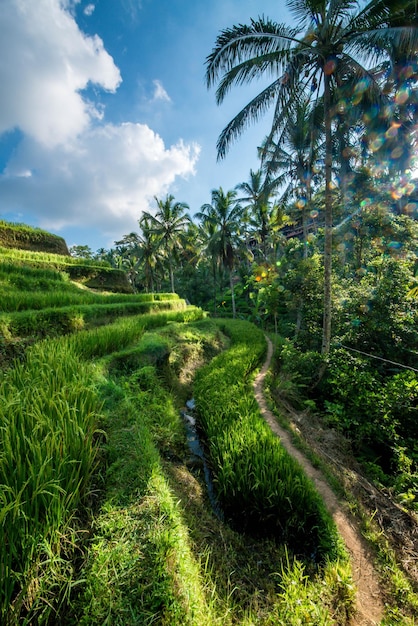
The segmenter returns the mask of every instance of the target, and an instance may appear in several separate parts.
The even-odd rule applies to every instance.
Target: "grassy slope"
[[[86,582],[81,584],[69,623],[98,623],[127,624],[148,624],[155,623],[175,625],[236,624],[332,624],[332,614],[344,623],[347,598],[343,589],[351,581],[347,567],[341,563],[326,566],[321,572],[308,574],[305,567],[272,539],[242,535],[218,518],[211,509],[205,490],[202,470],[188,468],[183,425],[178,407],[190,393],[191,372],[219,350],[226,341],[213,321],[206,320],[186,325],[172,325],[145,334],[136,348],[105,359],[102,363],[106,401],[107,469],[102,501],[94,516],[94,537],[87,551],[85,565],[79,576]]]
[[[178,410],[190,393],[194,370],[227,344],[211,321],[192,322],[202,314],[191,306],[182,311],[137,316],[98,328],[76,332],[86,327],[85,322],[72,326],[70,336],[44,342],[36,349],[39,374],[45,365],[54,370],[54,359],[63,366],[62,396],[67,400],[66,364],[74,358],[84,363],[87,373],[86,393],[95,395],[97,407],[89,415],[105,435],[92,440],[94,465],[99,462],[89,488],[80,494],[83,507],[68,513],[40,542],[28,543],[29,559],[14,582],[19,581],[12,594],[14,612],[2,606],[12,624],[24,615],[35,623],[47,623],[49,619],[85,624],[99,623],[126,624],[243,624],[325,624],[344,623],[350,574],[344,564],[327,565],[320,572],[312,572],[274,541],[239,534],[214,515],[205,493],[202,471],[189,468],[184,428]],[[36,396],[37,378],[23,365],[7,374],[17,385],[8,396],[11,408],[23,380],[28,406]],[[33,293],[35,302],[42,286],[39,266],[30,280],[21,271],[21,280],[29,280],[24,291]],[[16,497],[12,508],[2,502],[3,521],[18,511]],[[48,392],[46,388],[37,409],[47,418]],[[18,341],[3,324],[3,346]],[[40,463],[47,467],[53,451],[42,460],[43,446],[39,447]],[[51,322],[44,335],[63,333]],[[13,462],[15,467],[23,467],[27,458],[24,454]],[[53,441],[56,421],[46,425]],[[97,306],[96,293],[86,308]],[[1,542],[10,557],[8,540]],[[30,521],[32,513],[26,512],[22,518]],[[31,427],[38,444],[37,427]],[[18,319],[12,309],[9,319]],[[166,324],[172,319],[183,322]],[[6,583],[3,576],[2,594]]]

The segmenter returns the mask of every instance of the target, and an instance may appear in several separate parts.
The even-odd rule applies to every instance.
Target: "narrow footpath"
[[[254,383],[255,396],[263,416],[275,434],[280,438],[283,445],[286,449],[299,463],[314,483],[325,504],[332,515],[341,536],[351,557],[353,577],[357,589],[356,600],[356,610],[350,622],[350,626],[375,626],[380,624],[383,617],[384,605],[380,590],[378,576],[373,566],[372,559],[353,517],[342,502],[341,504],[320,472],[314,468],[308,459],[292,444],[290,435],[287,431],[281,428],[272,412],[268,408],[263,392],[264,378],[270,366],[273,350],[272,342],[266,337],[268,348],[266,360]]]

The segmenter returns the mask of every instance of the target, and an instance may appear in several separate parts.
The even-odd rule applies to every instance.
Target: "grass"
[[[181,425],[177,411],[167,393],[163,391],[152,366],[145,366],[145,373],[139,367],[134,380],[141,379],[142,389],[129,399],[124,388],[112,383],[108,384],[107,410],[110,420],[107,424],[107,463],[106,494],[94,523],[94,538],[89,548],[88,559],[81,575],[84,580],[81,593],[75,603],[70,623],[83,624],[101,623],[118,624],[173,624],[212,624],[212,610],[206,596],[198,562],[194,556],[187,528],[183,522],[179,502],[174,498],[163,471],[156,440],[163,446],[169,445],[167,438],[181,440]]]
[[[287,544],[303,558],[321,564],[329,557],[332,561],[338,557],[340,548],[334,523],[324,506],[312,483],[293,459],[282,446],[260,415],[253,393],[251,382],[254,371],[265,353],[266,345],[263,333],[247,322],[229,322],[222,325],[231,337],[232,347],[199,371],[195,383],[195,396],[200,422],[207,438],[215,479],[217,495],[228,519],[239,529],[254,533],[261,532],[270,534]]]
[[[138,360],[133,366],[128,352],[129,367],[107,373],[105,414],[107,472],[104,497],[93,523],[94,535],[89,545],[85,565],[80,574],[79,594],[74,600],[69,624],[150,624],[231,626],[235,624],[276,624],[317,626],[344,623],[350,577],[349,567],[343,563],[327,563],[321,575],[308,576],[304,565],[270,539],[255,539],[238,533],[218,519],[208,506],[198,482],[180,460],[184,455],[184,433],[175,397],[164,387],[166,378],[161,369],[149,364],[149,354],[154,354],[157,334],[155,330],[139,342],[138,351],[143,357],[142,365]],[[196,362],[213,356],[213,351],[220,347],[218,327],[211,320],[204,320],[190,325],[170,325],[161,330],[161,339],[165,338],[178,353],[186,354]],[[180,346],[206,335],[206,342],[200,341],[200,357],[181,350]],[[102,362],[106,372],[111,359]],[[174,369],[181,370],[176,356]]]
[[[29,353],[25,364],[18,364],[6,373],[0,385],[0,422],[2,426],[0,433],[0,469],[1,499],[0,560],[2,571],[0,593],[0,616],[3,623],[13,623],[28,612],[37,616],[39,596],[46,598],[41,603],[43,612],[51,592],[44,583],[49,578],[48,571],[52,559],[47,557],[48,552],[53,551],[58,559],[62,550],[60,538],[89,487],[96,460],[97,442],[96,432],[102,404],[95,388],[95,378],[92,366],[80,362],[71,350],[51,345],[35,346]]]
[[[2,277],[1,282],[11,283],[16,282],[27,282],[28,271],[32,272],[32,276],[37,270],[49,269],[64,273],[76,282],[91,288],[123,293],[132,293],[133,289],[124,271],[113,268],[105,261],[78,259],[67,255],[44,252],[33,252],[25,250],[4,248],[0,246],[0,264]],[[23,276],[16,279],[16,273],[21,270]]]
[[[91,360],[137,342],[143,334],[144,327],[203,316],[199,309],[184,311],[124,319],[113,325],[68,337],[40,342],[28,350],[25,363],[17,363],[5,373],[0,384],[0,424],[0,450],[1,517],[0,540],[1,585],[0,590],[0,615],[2,622],[14,623],[28,615],[33,619],[43,613],[47,617],[52,610],[51,606],[61,601],[61,595],[67,593],[71,578],[67,573],[58,580],[68,579],[58,593],[57,570],[67,571],[68,561],[63,555],[71,541],[71,521],[90,490],[92,474],[96,467],[102,402],[98,389],[98,372]]]
[[[195,311],[198,316],[203,314],[199,308],[188,307],[183,299],[170,299],[172,300],[138,301],[130,301],[118,303],[79,305],[65,307],[44,309],[37,311],[27,311],[0,314],[0,339],[6,344],[12,341],[25,338],[38,339],[75,333],[83,329],[90,329],[97,326],[108,324],[123,317],[151,315],[161,312],[177,311],[180,315],[184,314],[192,319]]]
[[[32,263],[35,268],[37,264],[46,264],[54,267],[60,267],[63,265],[74,265],[110,268],[110,264],[106,261],[91,259],[83,259],[72,257],[68,255],[57,254],[50,252],[46,252],[18,249],[20,248],[9,248],[0,246],[0,261],[13,264],[13,262],[28,261]]]
[[[54,619],[66,624],[149,624],[231,626],[235,624],[299,624],[302,617],[309,626],[332,624],[335,616],[345,615],[349,573],[346,563],[325,563],[321,572],[314,573],[275,541],[241,534],[214,516],[204,497],[198,501],[185,487],[184,481],[197,488],[198,483],[181,460],[188,456],[177,396],[172,393],[172,380],[216,354],[226,343],[220,336],[219,326],[209,319],[192,320],[203,314],[194,308],[191,312],[165,313],[121,320],[111,326],[42,342],[28,351],[28,364],[7,372],[4,380],[15,381],[14,392],[4,396],[21,408],[21,423],[27,422],[25,409],[37,416],[36,422],[29,423],[22,440],[12,446],[17,452],[12,461],[22,472],[29,470],[23,448],[34,449],[39,488],[32,490],[34,511],[17,508],[28,503],[13,497],[15,505],[3,508],[6,523],[13,522],[13,514],[27,525],[18,532],[21,543],[12,553],[5,544],[4,556],[12,554],[13,566],[2,580],[2,592],[9,586],[9,604],[2,599],[2,622],[45,624]],[[68,453],[62,452],[67,461],[68,482],[88,447],[69,449],[83,439],[81,427],[63,437],[64,425],[70,429],[89,405],[76,380],[86,372],[93,402],[100,401],[96,411],[90,410],[94,474],[91,480],[67,490],[58,474],[48,481],[47,471],[56,466],[50,460],[61,455],[59,445],[68,440]],[[83,540],[87,517],[77,499],[92,507],[90,529]],[[243,365],[249,380],[257,358],[253,353]],[[39,438],[56,446],[42,459]],[[52,417],[42,432],[40,415]],[[74,413],[62,410],[65,397]],[[126,367],[114,367],[116,354],[119,366],[126,356]],[[171,353],[160,363],[161,350]],[[190,372],[183,383],[190,390]],[[43,398],[44,379],[50,381]],[[36,388],[44,403],[38,406]]]
[[[179,299],[177,294],[167,293],[116,294],[107,292],[99,293],[80,288],[77,284],[70,282],[68,275],[64,272],[46,268],[18,267],[10,263],[0,263],[0,286],[2,290],[2,299],[0,305],[0,311],[7,312],[15,312],[29,310],[38,310],[47,308],[91,304],[111,304],[131,302],[144,302],[175,301]]]

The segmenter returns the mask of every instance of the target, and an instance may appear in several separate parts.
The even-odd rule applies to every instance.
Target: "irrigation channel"
[[[206,456],[197,431],[196,420],[193,412],[195,407],[194,398],[186,402],[186,410],[181,411],[185,426],[188,446],[191,454],[190,464],[199,466],[203,468],[204,476],[209,500],[213,511],[219,520],[224,520],[223,512],[217,501],[212,477],[212,473],[206,460]]]

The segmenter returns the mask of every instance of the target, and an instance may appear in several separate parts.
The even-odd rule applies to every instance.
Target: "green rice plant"
[[[171,415],[173,429],[181,427],[180,417],[168,394],[162,387],[153,367],[147,366],[134,372],[129,379],[122,379],[121,384],[107,383],[106,421],[107,439],[106,445],[108,466],[105,498],[95,521],[94,533],[80,584],[80,591],[73,606],[70,623],[85,625],[103,623],[115,625],[136,624],[169,624],[173,626],[203,626],[215,623],[210,603],[206,599],[202,577],[187,529],[184,524],[178,499],[173,496],[163,472],[158,452],[154,440],[156,427],[166,422],[167,412]],[[143,381],[140,388],[137,383],[139,377]],[[146,376],[140,375],[145,368]],[[126,384],[130,391],[126,395]]]
[[[149,294],[99,293],[82,289],[64,278],[64,273],[59,271],[27,267],[16,267],[9,264],[0,263],[0,285],[2,285],[2,298],[0,304],[0,311],[8,312],[68,306],[76,304],[111,304],[133,302],[151,303],[165,301],[179,301],[178,295],[170,293]]]
[[[110,265],[107,261],[94,259],[82,259],[60,254],[19,249],[17,248],[7,248],[0,245],[0,259],[3,261],[13,262],[20,261],[28,261],[49,264],[53,266],[72,265],[81,265],[110,268]]]
[[[199,422],[207,438],[219,501],[231,523],[242,530],[272,534],[290,545],[294,551],[317,562],[322,562],[327,558],[335,559],[338,555],[338,538],[336,529],[312,483],[306,476],[297,462],[293,460],[261,417],[250,384],[254,370],[265,350],[265,340],[262,332],[249,323],[228,321],[220,324],[231,335],[232,347],[199,371],[195,379],[194,393],[199,416]]]
[[[61,557],[63,537],[69,522],[86,494],[97,460],[99,438],[97,429],[102,412],[102,405],[97,388],[98,370],[86,361],[136,343],[142,337],[145,326],[160,326],[172,321],[184,321],[186,311],[180,310],[121,319],[110,327],[104,327],[37,343],[28,350],[26,360],[7,371],[0,382],[0,571],[0,622],[16,624],[27,615],[29,620],[41,615],[46,621],[54,605],[72,582],[62,583],[60,592],[53,591],[57,569],[68,572],[68,560]],[[187,313],[188,317],[202,318],[203,312],[193,306]],[[170,428],[168,422],[164,429],[166,434]]]
[[[0,447],[2,451],[0,458],[0,489],[1,497],[0,560],[3,568],[0,592],[0,617],[5,622],[20,611],[19,605],[25,601],[25,610],[29,609],[34,600],[29,601],[27,595],[34,565],[41,562],[40,545],[55,538],[57,531],[65,525],[88,488],[95,462],[97,443],[95,437],[101,404],[93,385],[91,367],[81,363],[71,351],[44,344],[29,351],[26,364],[18,364],[6,373],[0,385],[0,396],[2,400],[0,407]]]
[[[23,311],[15,313],[0,314],[0,327],[3,331],[3,336],[14,337],[43,337],[51,335],[58,335],[67,334],[79,329],[81,318],[84,324],[95,326],[101,323],[109,322],[120,317],[156,313],[160,311],[187,311],[184,319],[190,320],[195,318],[197,309],[187,307],[185,300],[177,300],[146,302],[139,301],[114,303],[83,305],[55,308],[45,308],[39,311]]]

